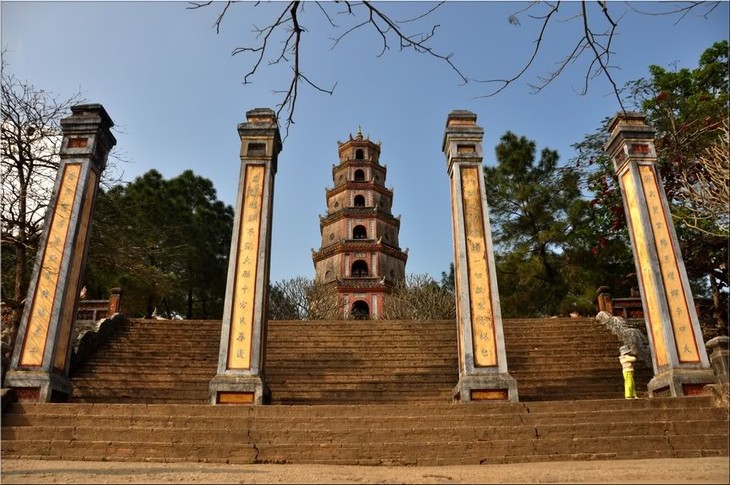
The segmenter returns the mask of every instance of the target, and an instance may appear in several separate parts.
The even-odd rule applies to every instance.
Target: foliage
[[[161,306],[159,313],[171,314],[174,310],[189,317],[221,317],[233,220],[233,209],[218,200],[212,182],[196,175],[189,170],[170,180],[165,180],[159,172],[151,170],[127,185],[114,186],[109,191],[100,193],[93,226],[85,283],[92,293],[99,297],[111,287],[120,286],[124,289],[124,313],[151,315],[157,305]]]
[[[485,177],[497,255],[496,259],[499,290],[504,316],[524,316],[553,315],[560,312],[562,300],[568,297],[574,298],[578,295],[592,299],[592,293],[599,284],[596,275],[597,264],[589,243],[594,238],[593,229],[590,225],[590,207],[581,195],[579,174],[574,168],[559,165],[557,152],[544,148],[537,160],[535,142],[508,132],[502,138],[496,149],[497,166],[485,168]]]
[[[441,289],[445,290],[455,296],[455,268],[454,263],[450,263],[448,272],[441,272],[441,278],[440,285]]]
[[[405,280],[396,282],[390,294],[384,301],[383,318],[391,320],[437,320],[447,319],[452,320],[456,318],[456,310],[454,294],[436,282],[433,278],[426,274],[409,274]]]

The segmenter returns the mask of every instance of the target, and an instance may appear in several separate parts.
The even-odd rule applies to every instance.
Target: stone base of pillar
[[[458,383],[453,390],[453,396],[454,400],[459,400],[463,402],[478,401],[497,401],[518,402],[517,381],[507,373],[496,373],[487,375],[461,375]]]
[[[209,386],[211,404],[217,404],[226,405],[230,404],[239,405],[257,405],[268,404],[270,401],[270,390],[260,377],[256,376],[240,376],[218,375],[211,380]]]
[[[710,368],[702,369],[682,369],[674,368],[658,373],[648,384],[648,389],[649,397],[677,397],[698,395],[702,394],[705,386],[716,382],[714,372]]]
[[[15,398],[18,402],[55,402],[59,403],[71,401],[73,390],[73,386],[69,379],[64,376],[38,371],[15,370],[7,372],[5,383],[5,387],[9,388],[13,391]]]

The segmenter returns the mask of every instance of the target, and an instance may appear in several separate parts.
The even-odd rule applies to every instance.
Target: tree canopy
[[[498,281],[503,314],[507,316],[528,316],[564,314],[574,308],[584,313],[591,300],[587,295],[596,288],[585,288],[587,271],[581,267],[590,251],[584,242],[589,226],[588,204],[581,196],[578,173],[572,168],[559,165],[558,152],[545,148],[537,159],[535,142],[509,132],[503,135],[495,150],[497,163],[495,167],[485,167],[485,180],[495,243]]]
[[[212,182],[188,170],[168,181],[157,171],[151,170],[127,185],[118,185],[105,192],[100,193],[94,222],[85,281],[88,288],[98,295],[103,294],[111,287],[120,286],[124,289],[124,313],[151,316],[156,306],[159,314],[176,312],[188,317],[221,317],[233,220],[233,208],[218,200]]]

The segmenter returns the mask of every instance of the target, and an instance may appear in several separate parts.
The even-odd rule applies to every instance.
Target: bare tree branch
[[[716,142],[707,148],[703,154],[698,158],[695,169],[690,173],[683,171],[680,175],[679,189],[677,198],[682,204],[683,211],[673,216],[694,229],[712,236],[728,237],[730,233],[730,172],[729,143],[730,131],[727,118],[725,118],[719,131]]]
[[[605,0],[596,0],[602,14],[602,23],[588,18],[587,1],[581,1],[579,11],[565,19],[558,19],[554,16],[561,4],[560,0],[556,2],[533,2],[509,17],[509,23],[518,26],[522,24],[517,16],[541,5],[547,6],[547,13],[540,15],[527,15],[530,19],[539,21],[539,32],[534,42],[535,46],[526,64],[513,77],[498,79],[476,80],[482,83],[497,83],[499,87],[479,97],[493,97],[524,76],[533,65],[543,44],[548,27],[553,22],[567,23],[580,18],[582,23],[582,36],[574,45],[572,49],[557,65],[556,69],[544,76],[537,76],[541,83],[529,84],[534,93],[539,93],[565,71],[567,67],[575,63],[589,51],[590,60],[583,79],[583,85],[578,94],[583,95],[587,93],[591,81],[602,76],[608,81],[621,109],[625,109],[619,88],[611,72],[616,66],[611,65],[611,47],[614,37],[617,33],[622,15],[616,19],[609,13],[609,2]],[[673,2],[666,2],[670,7],[666,9],[653,12],[638,9],[630,3],[626,3],[629,9],[642,15],[679,15],[677,24],[690,12],[700,8],[706,8],[703,15],[706,19],[718,6],[721,2],[710,2],[690,1],[678,6]]]
[[[508,79],[477,80],[477,82],[484,83],[502,83],[495,91],[479,97],[491,97],[501,92],[514,82],[523,76],[532,65],[535,60],[536,59],[541,47],[545,33],[552,17],[558,10],[560,4],[559,0],[555,5],[553,5],[548,14],[542,17],[543,23],[539,33],[535,42],[535,46],[529,59],[522,69],[515,75]],[[563,61],[563,66],[558,70],[561,71],[567,63],[567,61]],[[543,87],[547,85],[555,77],[552,77]],[[534,2],[531,6],[538,4],[540,2]]]
[[[702,11],[707,18],[721,2],[668,2],[668,7],[653,11],[640,9],[629,3],[623,14],[616,16],[617,4],[602,0],[595,1],[602,14],[589,17],[588,1],[566,2],[560,0],[532,1],[508,17],[508,23],[521,27],[520,15],[525,15],[530,21],[537,22],[537,33],[528,59],[514,75],[502,78],[478,79],[469,76],[453,61],[454,53],[443,54],[432,43],[439,24],[434,23],[419,33],[412,34],[405,32],[404,27],[431,17],[445,2],[440,2],[420,13],[405,19],[396,19],[385,13],[385,8],[370,1],[348,1],[316,2],[317,10],[326,18],[327,24],[337,34],[330,37],[332,50],[357,31],[365,30],[375,35],[380,47],[377,57],[382,57],[396,42],[400,51],[411,49],[415,52],[434,58],[456,73],[463,85],[473,81],[497,86],[478,98],[495,96],[527,74],[543,51],[548,29],[557,22],[564,25],[581,19],[580,35],[575,41],[570,43],[567,53],[548,74],[536,77],[539,82],[529,85],[534,93],[539,93],[578,61],[588,59],[581,87],[576,92],[581,95],[586,94],[592,81],[601,78],[606,79],[622,111],[625,107],[614,74],[612,44],[624,14],[629,10],[642,15],[676,15],[678,23],[692,11]],[[243,84],[248,84],[260,69],[264,58],[269,58],[268,65],[287,63],[291,70],[291,79],[285,89],[273,91],[283,96],[277,107],[277,116],[280,120],[284,114],[286,133],[293,122],[300,83],[304,83],[320,92],[333,94],[336,82],[328,90],[305,73],[305,67],[300,63],[303,35],[307,30],[302,23],[305,2],[299,0],[286,3],[285,8],[264,27],[255,27],[256,43],[233,49],[232,54],[252,54],[253,64],[244,77]],[[230,14],[230,8],[235,2],[230,0],[224,3],[213,24],[218,34],[224,17]],[[197,9],[213,5],[212,1],[191,1],[188,9]],[[557,14],[561,6],[569,10],[567,17],[559,18]],[[335,16],[347,21],[354,20],[351,24],[340,27]],[[275,38],[281,40],[279,47],[272,47]]]
[[[299,0],[289,2],[269,24],[263,27],[254,27],[257,43],[235,48],[231,55],[244,54],[252,54],[254,59],[251,67],[244,76],[243,83],[249,84],[262,65],[265,58],[270,58],[268,65],[288,63],[291,70],[291,78],[286,88],[272,91],[283,96],[281,102],[277,104],[277,119],[284,119],[283,125],[287,134],[290,126],[293,124],[300,84],[303,83],[322,93],[332,94],[338,83],[334,82],[331,88],[325,88],[306,74],[301,62],[302,36],[307,30],[301,23],[305,2]],[[369,1],[357,2],[336,2],[338,10],[333,13],[357,18],[360,12],[364,12],[364,20],[358,22],[353,26],[346,27],[343,33],[333,38],[332,50],[341,40],[357,30],[370,26],[382,41],[382,48],[378,56],[382,56],[390,47],[391,43],[398,42],[400,50],[411,49],[418,53],[425,54],[444,62],[457,74],[463,83],[467,83],[468,79],[455,64],[452,59],[453,54],[444,55],[434,50],[427,42],[435,35],[438,25],[433,25],[426,33],[408,34],[400,26],[418,21],[435,12],[444,2],[440,2],[423,13],[404,20],[393,19]],[[315,2],[319,10],[325,17],[332,28],[339,29],[329,8],[331,3]],[[219,12],[213,24],[219,34],[223,18],[229,13],[229,9],[235,2],[227,1]],[[198,9],[209,6],[215,2],[209,1],[191,2],[187,9]],[[275,38],[284,35],[278,48],[272,47]]]

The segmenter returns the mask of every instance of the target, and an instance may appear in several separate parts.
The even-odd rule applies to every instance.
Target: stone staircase
[[[10,404],[2,417],[2,457],[77,460],[108,460],[197,461],[251,463],[290,463],[442,465],[588,459],[720,456],[728,455],[728,408],[716,406],[709,397],[624,400],[617,338],[591,319],[505,320],[505,336],[510,373],[517,380],[521,403],[489,402],[451,403],[451,390],[458,380],[455,323],[442,321],[325,321],[321,322],[275,321],[269,322],[266,361],[266,379],[271,391],[273,406],[208,406],[208,383],[216,371],[221,322],[136,320],[123,321],[89,359],[72,370],[74,404]],[[652,372],[641,366],[637,371],[638,390],[644,391]]]
[[[271,406],[249,407],[244,406],[109,404],[11,404],[2,419],[2,458],[134,461],[194,461],[240,463],[306,463],[362,465],[457,465],[569,460],[727,456],[727,409],[713,406],[709,397],[628,400],[562,401],[522,403],[410,403],[369,405]]]
[[[453,321],[270,321],[268,329],[265,371],[274,404],[376,403],[450,401],[452,389],[458,381],[456,326]],[[112,337],[88,360],[71,372],[75,402],[204,404],[208,400],[208,382],[215,375],[220,335],[220,323],[211,321],[129,320],[123,323]],[[617,398],[622,397],[623,387],[618,355],[619,340],[592,319],[522,319],[503,322],[510,374],[517,380],[521,401]],[[641,394],[652,374],[649,368],[640,364],[637,368],[636,382]]]

